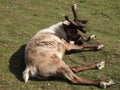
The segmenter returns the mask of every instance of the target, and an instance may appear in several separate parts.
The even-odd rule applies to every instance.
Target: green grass
[[[70,17],[73,17],[72,14],[70,7],[73,4],[73,0],[38,0],[0,0],[0,90],[101,90],[101,88],[93,86],[73,85],[71,84],[67,81],[61,78],[54,79],[50,80],[41,81],[37,79],[31,79],[25,84],[22,79],[22,72],[25,67],[24,66],[24,51],[25,45],[31,37],[41,29],[47,27],[60,21],[64,21],[64,15],[69,13]],[[87,35],[84,36],[88,36],[92,34],[93,34],[97,35],[97,39],[93,41],[92,40],[89,44],[101,43],[105,44],[105,46],[102,50],[98,51],[91,51],[85,52],[85,51],[78,53],[64,56],[64,60],[65,62],[70,65],[87,65],[94,62],[104,60],[107,62],[105,68],[101,70],[97,71],[98,70],[94,70],[83,72],[76,74],[82,77],[97,79],[107,79],[107,80],[111,79],[115,80],[118,84],[115,85],[104,90],[120,90],[120,34],[120,0],[75,0],[75,1],[78,5],[78,13],[81,19],[86,19],[90,22],[86,25],[89,31]]]

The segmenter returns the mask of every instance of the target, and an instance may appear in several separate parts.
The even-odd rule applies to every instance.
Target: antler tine
[[[71,23],[72,24],[74,23],[70,20],[68,15],[65,15],[65,19]]]
[[[78,19],[77,12],[76,13],[77,7],[76,3],[75,5],[74,3],[71,8],[72,8],[73,13],[74,17],[74,19]]]

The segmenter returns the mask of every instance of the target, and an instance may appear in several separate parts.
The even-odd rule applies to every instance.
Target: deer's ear
[[[85,24],[89,21],[85,20],[81,20],[79,21],[83,24]]]

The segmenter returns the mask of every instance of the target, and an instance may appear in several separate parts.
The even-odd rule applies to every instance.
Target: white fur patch
[[[74,41],[70,41],[70,44],[74,44]]]
[[[45,29],[40,30],[34,37],[40,37],[38,36],[42,33],[49,33],[54,34],[58,36],[60,38],[66,39],[66,34],[63,27],[63,23],[66,23],[67,25],[68,21],[63,21],[65,22],[60,22],[49,27]]]
[[[67,21],[64,21],[63,24],[67,25],[71,24]]]
[[[101,61],[98,65],[97,63],[97,68],[100,69],[104,68],[105,64],[105,61]]]
[[[98,46],[97,49],[98,50],[102,48],[103,47],[105,46],[102,44]]]
[[[100,85],[102,88],[106,88],[108,86],[114,85],[116,83],[112,80],[109,80],[109,82],[101,82]]]
[[[37,72],[35,67],[31,67],[29,68],[30,70],[30,76],[33,77],[36,75],[36,71]]]
[[[29,68],[28,69],[27,67],[23,73],[23,78],[26,84],[27,80],[28,82],[29,76]]]
[[[93,39],[95,39],[96,35],[94,35],[90,36],[91,41]]]
[[[33,67],[26,67],[25,71],[23,73],[23,78],[25,82],[25,84],[28,80],[30,76],[33,77],[35,77],[36,73],[36,69]]]
[[[64,54],[58,53],[58,57],[61,59],[62,59],[63,55]]]

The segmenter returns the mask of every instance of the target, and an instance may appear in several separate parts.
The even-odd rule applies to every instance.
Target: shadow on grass
[[[25,68],[24,57],[25,55],[24,54],[26,45],[22,45],[10,58],[9,64],[9,68],[11,72],[15,75],[18,80],[23,81],[22,77],[22,73]]]

